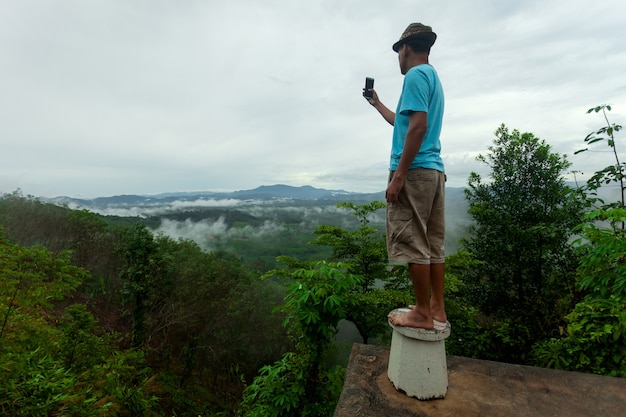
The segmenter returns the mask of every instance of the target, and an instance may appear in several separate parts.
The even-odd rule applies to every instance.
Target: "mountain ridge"
[[[200,191],[178,192],[168,192],[152,195],[124,194],[105,197],[97,197],[88,199],[63,196],[46,199],[57,204],[71,204],[103,206],[116,205],[133,205],[153,202],[184,201],[190,201],[202,199],[213,200],[233,199],[238,200],[278,200],[282,199],[291,200],[312,200],[342,201],[348,197],[366,201],[384,196],[384,192],[370,193],[349,192],[342,190],[328,190],[307,185],[298,187],[281,184],[263,185],[253,189],[228,192]]]
[[[124,194],[106,197],[97,197],[89,199],[63,196],[46,199],[56,204],[98,207],[125,206],[133,206],[151,204],[168,203],[176,201],[221,200],[239,200],[243,201],[252,200],[275,201],[303,201],[312,202],[316,201],[328,203],[350,200],[356,202],[370,202],[374,200],[384,201],[384,190],[372,193],[350,192],[343,190],[329,190],[308,185],[300,186],[293,186],[283,184],[263,185],[253,189],[228,192],[200,191],[178,192],[168,192],[152,195],[146,195]],[[457,200],[456,195],[464,188],[447,188],[453,201]]]

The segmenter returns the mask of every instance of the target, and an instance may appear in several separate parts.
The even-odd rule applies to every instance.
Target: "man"
[[[436,71],[429,63],[429,52],[437,37],[430,26],[414,23],[410,24],[392,48],[398,55],[400,70],[404,77],[403,89],[395,113],[382,104],[375,90],[371,90],[372,97],[369,101],[389,124],[394,125],[390,164],[390,173],[388,186],[386,190],[387,212],[387,242],[389,261],[393,263],[408,263],[417,304],[407,312],[388,316],[393,325],[429,329],[443,329],[447,320],[444,304],[444,191],[445,181],[444,166],[440,154],[440,136],[444,106],[443,90]]]

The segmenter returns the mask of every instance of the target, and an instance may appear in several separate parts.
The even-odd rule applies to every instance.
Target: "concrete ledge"
[[[442,417],[446,416],[465,417],[547,417],[612,417],[626,415],[626,379],[606,377],[588,374],[560,371],[450,356],[447,357],[449,387],[445,399],[422,401],[409,397],[397,391],[387,376],[389,350],[384,347],[354,344],[352,350],[342,394],[335,412],[334,417]]]

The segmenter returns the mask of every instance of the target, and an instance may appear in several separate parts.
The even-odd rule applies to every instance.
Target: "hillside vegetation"
[[[114,216],[47,203],[17,191],[0,197],[0,414],[14,416],[330,416],[341,390],[344,368],[336,359],[341,346],[336,339],[339,322],[352,322],[364,343],[388,344],[390,337],[385,315],[393,308],[411,303],[413,298],[406,268],[388,266],[383,225],[383,201],[345,201],[322,211],[322,221],[307,222],[302,213],[287,208],[273,219],[250,210],[195,208],[146,217]],[[478,158],[490,168],[489,179],[472,172],[465,195],[470,221],[466,225],[458,249],[446,257],[446,308],[454,330],[446,345],[449,354],[622,377],[626,377],[626,207],[624,203],[626,165],[621,161],[616,134],[622,127],[609,123],[607,105],[590,110],[605,116],[606,125],[584,139],[588,146],[607,145],[616,159],[582,186],[573,188],[561,179],[571,163],[536,136],[499,126],[489,151]],[[207,241],[176,237],[175,231],[186,225],[203,226]],[[603,201],[596,196],[607,183],[621,188],[620,201]]]

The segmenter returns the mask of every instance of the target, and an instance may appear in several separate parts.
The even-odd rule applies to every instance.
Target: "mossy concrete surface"
[[[354,344],[351,353],[343,391],[333,417],[523,417],[533,416],[540,417],[607,417],[626,416],[626,379],[516,365],[451,356],[447,357],[449,391],[444,399],[421,401],[397,391],[387,376],[389,350],[383,347],[359,344]]]

